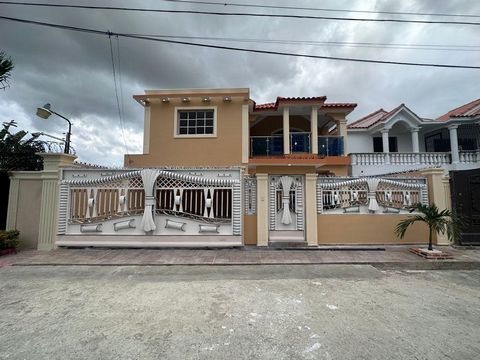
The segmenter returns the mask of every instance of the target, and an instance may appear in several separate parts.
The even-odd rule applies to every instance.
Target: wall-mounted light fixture
[[[206,96],[202,98],[202,102],[210,102],[211,100],[212,99],[208,96]]]
[[[182,97],[182,102],[183,102],[185,103],[190,102],[190,98],[188,97],[184,97],[183,99]]]
[[[164,99],[163,97],[161,101],[164,103],[167,103],[171,100],[167,97],[164,97]]]
[[[226,96],[222,99],[224,100],[222,101],[229,102],[232,100],[230,96]]]

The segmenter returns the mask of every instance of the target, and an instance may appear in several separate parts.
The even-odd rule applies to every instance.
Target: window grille
[[[214,110],[178,110],[178,124],[177,135],[210,135],[214,134]]]

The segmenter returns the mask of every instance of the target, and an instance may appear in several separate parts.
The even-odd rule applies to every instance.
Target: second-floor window
[[[199,109],[197,110],[178,110],[177,119],[177,135],[214,135],[215,133],[214,129],[216,124],[214,124],[215,118],[214,109]]]

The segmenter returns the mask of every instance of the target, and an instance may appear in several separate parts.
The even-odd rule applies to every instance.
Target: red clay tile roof
[[[382,108],[360,119],[355,121],[346,127],[354,129],[359,129],[368,128],[376,124],[385,120],[396,112],[405,105],[403,103],[398,106],[392,110],[387,112]]]
[[[321,107],[324,108],[354,108],[358,105],[355,103],[323,103],[325,104]]]
[[[254,101],[254,104],[253,111],[257,111],[270,110],[276,111],[277,110],[280,103],[281,102],[295,102],[300,103],[305,102],[309,103],[310,102],[323,102],[326,100],[326,96],[320,96],[318,97],[277,97],[276,102],[274,103],[259,104],[257,105]]]
[[[380,119],[387,113],[383,108],[380,109],[361,118],[355,121],[348,125],[348,128],[367,128],[373,124],[374,124]]]
[[[462,117],[471,117],[480,116],[480,99],[478,99],[473,101],[451,110],[445,114],[441,116],[436,119],[438,121],[445,121],[451,118]]]

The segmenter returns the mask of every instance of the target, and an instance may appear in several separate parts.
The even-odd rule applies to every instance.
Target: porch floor
[[[480,249],[464,249],[448,247],[436,247],[453,253],[453,259],[445,260],[428,260],[409,252],[409,246],[379,246],[375,247],[328,247],[311,250],[302,249],[298,250],[260,249],[253,247],[230,249],[117,249],[95,248],[73,249],[62,248],[51,251],[20,251],[17,255],[0,256],[0,267],[12,265],[20,266],[43,265],[76,265],[123,266],[140,265],[150,266],[163,265],[247,265],[304,264],[356,264],[371,265],[378,268],[431,269],[480,269]]]

